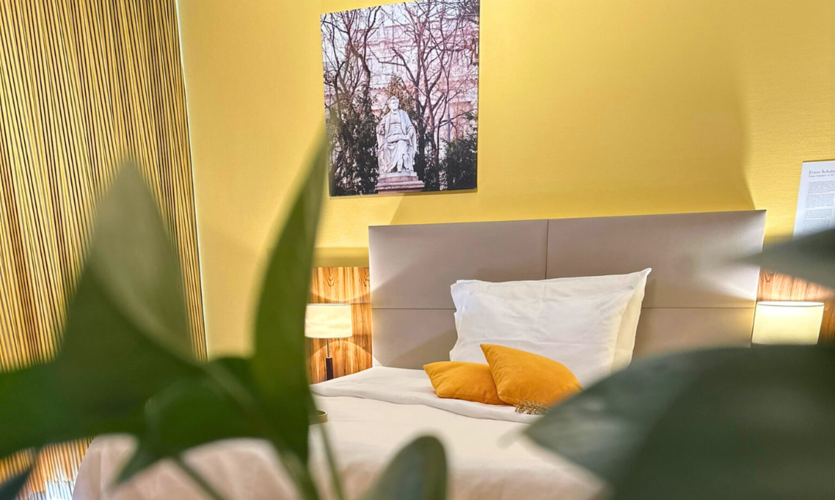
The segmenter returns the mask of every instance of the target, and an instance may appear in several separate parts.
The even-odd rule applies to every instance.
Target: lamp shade
[[[754,324],[752,340],[753,344],[817,344],[823,317],[824,305],[819,302],[781,301],[764,301],[757,303]]]
[[[348,338],[352,336],[352,314],[350,304],[308,304],[306,309],[305,324],[305,336],[309,338],[329,339],[338,338]]]

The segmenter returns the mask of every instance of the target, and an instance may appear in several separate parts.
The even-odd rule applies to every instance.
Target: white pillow
[[[646,283],[652,268],[629,274],[568,278],[561,278],[533,281],[515,281],[496,283],[474,280],[460,280],[451,287],[452,297],[456,307],[455,320],[460,337],[459,315],[468,296],[477,291],[501,298],[529,300],[566,298],[580,296],[601,294],[632,287],[633,292],[623,316],[619,329],[613,369],[619,369],[627,366],[631,362]]]
[[[541,355],[559,361],[569,368],[584,386],[610,373],[615,353],[618,333],[623,314],[634,291],[629,287],[609,293],[557,299],[543,298],[534,300],[501,298],[491,294],[476,291],[470,294],[458,314],[458,340],[450,353],[450,360],[486,363],[480,347],[482,343],[502,345]]]

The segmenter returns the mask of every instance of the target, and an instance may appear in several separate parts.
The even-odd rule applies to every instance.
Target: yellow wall
[[[319,262],[349,265],[366,261],[368,225],[730,210],[768,208],[767,238],[774,241],[791,233],[801,161],[835,158],[835,0],[482,0],[479,173],[477,193],[332,199],[327,203],[319,244]],[[374,5],[370,0],[211,0],[178,0],[189,109],[209,349],[212,354],[246,351],[259,269],[266,246],[298,180],[302,163],[323,116],[318,13]]]

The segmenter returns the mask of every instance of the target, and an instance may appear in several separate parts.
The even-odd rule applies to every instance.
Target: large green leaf
[[[114,432],[133,432],[141,430],[143,426],[141,415],[128,413],[119,415],[83,414],[78,407],[70,401],[72,394],[68,393],[57,383],[58,377],[53,365],[41,365],[14,372],[0,374],[0,435],[0,457],[9,455],[23,449],[34,447],[41,447],[47,444],[81,438],[101,433]]]
[[[436,438],[429,436],[424,436],[418,438],[405,447],[397,454],[367,493],[363,496],[363,500],[442,500],[446,498],[447,492],[447,469],[446,458],[443,446]]]
[[[109,432],[140,432],[142,428],[142,410],[147,399],[180,378],[199,374],[199,368],[192,364],[187,348],[188,338],[177,259],[165,237],[165,231],[151,196],[138,173],[131,167],[125,167],[116,179],[110,192],[100,205],[95,234],[85,266],[69,305],[61,350],[55,362],[21,371],[0,374],[0,456],[25,448]]]
[[[126,318],[130,320],[142,334],[188,362],[193,361],[193,353],[190,340],[178,257],[169,240],[155,201],[136,167],[128,163],[122,167],[109,192],[99,205],[95,233],[87,264],[88,270],[104,293]]]
[[[536,442],[592,470],[610,481],[616,499],[642,499],[835,498],[835,480],[830,472],[835,469],[835,430],[830,421],[835,409],[835,349],[827,347],[781,346],[749,349],[703,351],[672,355],[642,362],[612,376],[553,409],[526,432]]]
[[[526,434],[538,444],[555,451],[593,471],[609,481],[617,481],[622,473],[627,469],[632,456],[642,445],[655,422],[660,419],[673,401],[709,367],[728,360],[737,354],[737,350],[722,351],[697,351],[635,361],[629,369],[616,373],[556,407],[528,428]]]
[[[147,399],[180,378],[194,375],[199,372],[197,367],[188,363],[162,345],[154,342],[132,321],[99,284],[94,275],[85,273],[78,286],[76,294],[68,312],[63,349],[58,358],[49,368],[55,373],[55,384],[64,395],[68,403],[77,407],[78,413],[88,418],[107,418],[140,413]]]
[[[62,394],[56,387],[50,366],[36,366],[14,372],[0,373],[0,422],[0,457],[6,456],[26,448],[42,446],[50,442],[74,438],[80,424],[80,419],[73,407],[68,406]]]
[[[305,354],[304,318],[308,295],[314,245],[322,195],[324,190],[325,154],[324,142],[322,141],[309,168],[309,174],[293,206],[277,244],[270,257],[263,285],[255,323],[255,353],[252,360],[253,376],[263,398],[267,414],[278,435],[275,441],[280,451],[290,451],[304,464],[308,459],[308,431],[309,415],[314,407],[308,384]]]
[[[789,242],[769,246],[764,249],[762,253],[751,257],[747,260],[769,270],[776,271],[814,282],[835,289],[835,228],[805,236]]]
[[[99,205],[94,236],[85,268],[68,311],[62,350],[54,366],[57,373],[56,383],[83,415],[93,417],[126,415],[141,412],[146,400],[178,379],[199,373],[190,353],[190,344],[177,256],[167,239],[164,226],[152,197],[138,171],[133,166],[124,166],[115,180],[108,194]]]
[[[124,482],[159,460],[176,456],[191,448],[218,440],[242,437],[262,437],[263,432],[257,423],[252,421],[240,404],[211,377],[204,374],[197,377],[180,380],[152,399],[146,410],[147,426],[132,457],[125,465],[117,478],[118,483]],[[232,383],[240,384],[242,390],[249,390],[249,368],[247,360],[239,358],[222,358],[211,363],[216,370],[223,370],[224,376],[236,379]]]

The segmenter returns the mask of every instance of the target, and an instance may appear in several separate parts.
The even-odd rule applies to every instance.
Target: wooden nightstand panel
[[[354,373],[371,367],[372,361],[370,288],[369,267],[316,267],[312,272],[310,303],[352,303],[353,334],[352,338],[331,340],[331,351],[334,362],[334,376],[338,377]],[[307,339],[309,377],[312,383],[317,383],[325,380],[326,341],[321,339]]]

